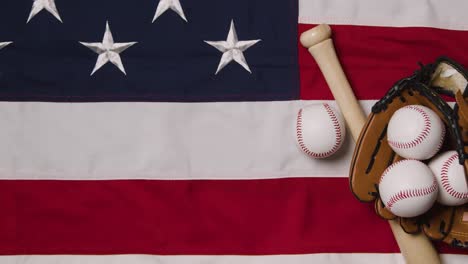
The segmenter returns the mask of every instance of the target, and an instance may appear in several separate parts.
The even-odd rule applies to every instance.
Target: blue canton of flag
[[[4,47],[0,52],[0,100],[7,101],[166,101],[180,102],[202,101],[265,101],[299,99],[299,79],[297,56],[297,3],[293,1],[221,1],[215,0],[193,1],[153,1],[93,0],[65,1],[37,0],[35,1],[6,1],[0,11],[0,41]]]

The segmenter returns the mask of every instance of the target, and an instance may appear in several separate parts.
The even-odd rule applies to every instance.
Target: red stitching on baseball
[[[462,193],[455,190],[454,190],[452,185],[450,184],[448,176],[448,172],[450,167],[453,163],[454,161],[458,160],[458,155],[459,154],[455,153],[448,159],[443,163],[441,170],[441,184],[444,190],[449,194],[454,197],[458,199],[463,199],[468,198],[468,193]]]
[[[400,191],[396,194],[390,197],[389,201],[386,203],[386,207],[390,210],[396,203],[407,198],[420,197],[430,194],[436,191],[437,189],[437,183],[435,179],[434,179],[432,184],[431,186],[419,189],[406,190],[402,190]]]
[[[405,108],[416,111],[422,115],[424,120],[424,127],[420,134],[413,140],[408,142],[403,142],[388,140],[389,145],[390,145],[395,148],[401,149],[405,149],[412,148],[418,145],[424,141],[426,139],[430,132],[432,127],[431,126],[430,118],[428,114],[422,109],[420,107],[416,106],[408,105],[410,106],[403,107]],[[445,126],[443,130],[445,131]]]
[[[335,133],[335,143],[331,150],[324,152],[319,153],[309,150],[305,144],[303,140],[302,127],[302,109],[299,110],[297,117],[296,130],[296,134],[299,146],[305,153],[315,158],[322,158],[327,157],[331,155],[337,151],[340,146],[343,139],[342,134],[341,128],[338,119],[331,108],[327,103],[323,103],[324,106],[327,113],[332,121],[334,127]]]

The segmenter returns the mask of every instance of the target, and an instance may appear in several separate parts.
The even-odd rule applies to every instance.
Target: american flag
[[[468,66],[468,2],[464,0],[386,0],[236,0],[137,0],[2,0],[0,10],[0,263],[83,263],[242,264],[369,263],[403,263],[402,258],[387,223],[374,214],[370,204],[360,204],[349,191],[347,175],[354,142],[349,138],[338,155],[328,160],[314,160],[303,154],[295,144],[294,124],[297,112],[304,105],[325,101],[335,104],[316,63],[298,41],[300,33],[320,23],[331,23],[337,51],[357,96],[366,111],[399,79],[411,74],[419,62],[430,63],[443,54]],[[466,251],[436,245],[446,263],[467,263]]]

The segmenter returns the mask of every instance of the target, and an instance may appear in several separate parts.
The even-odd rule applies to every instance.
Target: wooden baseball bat
[[[366,116],[359,104],[345,75],[336,54],[331,36],[331,29],[328,25],[322,24],[311,29],[303,33],[300,38],[302,45],[307,48],[317,63],[346,121],[348,127],[355,141],[357,141],[360,133],[366,122]],[[420,263],[431,264],[440,263],[440,259],[432,244],[424,234],[411,235],[404,232],[398,222],[390,219],[389,223],[398,244],[401,252],[407,263],[412,264]]]

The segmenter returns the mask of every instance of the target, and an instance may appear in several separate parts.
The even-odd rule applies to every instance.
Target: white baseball
[[[307,106],[299,110],[296,122],[296,137],[299,148],[305,153],[314,158],[325,158],[330,156],[337,152],[344,142],[346,132],[344,120],[340,112],[335,109],[327,103],[320,103]]]
[[[427,107],[419,105],[408,105],[396,111],[391,118],[388,126],[387,135],[387,139],[390,146],[397,154],[405,158],[410,159],[425,160],[434,156],[441,149],[445,134],[445,127],[443,121],[438,117],[436,113]]]
[[[414,160],[403,160],[393,164],[386,169],[382,175],[379,184],[379,191],[381,199],[387,209],[397,216],[404,217],[412,217],[423,214],[432,207],[437,197],[438,188],[436,180],[429,167],[420,161]]]
[[[455,151],[449,151],[439,154],[430,161],[429,166],[436,178],[439,188],[439,193],[437,199],[438,202],[444,205],[453,206],[461,205],[468,202],[468,187],[463,166],[459,164],[458,153]]]

